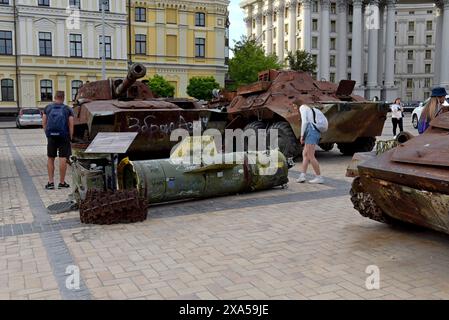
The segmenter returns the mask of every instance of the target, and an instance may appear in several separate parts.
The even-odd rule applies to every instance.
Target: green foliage
[[[295,52],[288,52],[288,55],[286,59],[288,66],[291,70],[308,72],[312,73],[316,71],[317,66],[313,59],[312,55],[309,53],[303,50],[298,50]]]
[[[165,79],[161,76],[156,74],[154,77],[150,78],[148,84],[148,85],[153,93],[154,94],[158,97],[164,98],[167,97],[173,97],[175,92],[175,87],[172,85]]]
[[[208,100],[212,99],[212,93],[213,89],[219,89],[220,87],[219,83],[217,83],[214,77],[210,76],[208,77],[194,77],[190,78],[189,83],[187,87],[187,94],[190,96],[200,100]]]
[[[278,60],[276,54],[266,55],[262,45],[252,38],[248,38],[243,36],[240,41],[236,42],[233,50],[234,56],[229,62],[229,73],[230,77],[233,81],[232,85],[228,88],[232,90],[240,86],[252,83],[258,81],[258,73],[265,70],[274,69],[279,69],[282,67]]]

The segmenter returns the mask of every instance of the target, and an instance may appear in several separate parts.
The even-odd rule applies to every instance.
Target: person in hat
[[[447,94],[446,89],[442,87],[437,87],[432,90],[431,98],[423,110],[421,116],[419,120],[418,129],[420,134],[424,133],[429,126],[431,121],[441,114],[441,113],[449,111],[447,107],[445,107],[446,98]]]

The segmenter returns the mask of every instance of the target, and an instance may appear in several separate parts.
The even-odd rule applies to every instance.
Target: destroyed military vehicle
[[[430,127],[423,135],[412,137],[406,134],[402,134],[398,137],[400,141],[396,143],[397,146],[379,154],[373,153],[362,153],[354,155],[353,166],[348,172],[348,176],[356,177],[352,185],[351,198],[355,208],[363,216],[379,222],[392,224],[402,222],[428,228],[449,234],[449,111],[440,115],[430,123]]]
[[[169,98],[160,99],[155,96],[146,84],[137,80],[146,75],[146,69],[144,65],[137,63],[131,66],[126,78],[104,80],[87,83],[80,88],[73,108],[75,117],[74,149],[84,150],[94,139],[99,132],[138,132],[137,137],[128,152],[134,156],[146,159],[155,159],[169,157],[171,149],[180,141],[170,141],[170,134],[177,129],[187,129],[191,134],[195,122],[200,123],[202,132],[207,128],[224,129],[226,122],[226,116],[220,112],[202,107],[199,103],[193,100]]]
[[[329,122],[329,130],[322,135],[320,146],[325,151],[331,150],[336,143],[341,152],[346,155],[352,155],[357,152],[371,151],[375,147],[376,137],[381,135],[389,108],[384,102],[370,102],[359,96],[352,94],[355,85],[355,81],[343,80],[338,86],[332,82],[315,81],[309,73],[285,70],[281,71],[269,70],[259,74],[259,82],[239,88],[236,96],[227,108],[229,115],[228,129],[242,128],[258,130],[277,129],[279,150],[288,158],[295,158],[301,155],[300,135],[301,125],[299,106],[305,104],[320,109],[326,116]]]

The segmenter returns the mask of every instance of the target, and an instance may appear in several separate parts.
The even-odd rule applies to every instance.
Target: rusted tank
[[[129,150],[129,155],[134,158],[152,159],[168,157],[172,148],[180,141],[170,141],[171,133],[177,129],[186,129],[192,134],[194,123],[198,123],[203,131],[211,127],[224,130],[226,122],[226,115],[218,111],[205,108],[193,100],[183,99],[162,99],[155,97],[147,85],[137,80],[145,76],[146,72],[145,66],[141,64],[133,64],[130,69],[125,79],[110,79],[87,83],[80,88],[74,105],[75,123],[75,132],[74,139],[77,145],[88,145],[99,132],[138,132],[138,136]]]
[[[402,135],[402,143],[398,142],[396,147],[378,155],[374,154],[354,155],[360,160],[355,171],[350,169],[348,173],[356,176],[351,191],[351,199],[355,208],[364,216],[380,222],[393,223],[400,221],[428,228],[449,234],[449,113],[445,112],[431,122],[431,126],[423,135],[411,138],[406,135]]]
[[[371,151],[375,145],[376,137],[381,135],[389,108],[385,103],[367,101],[363,98],[352,94],[355,85],[355,81],[343,80],[338,86],[332,82],[315,81],[310,74],[304,72],[271,70],[260,73],[258,82],[238,89],[237,94],[227,109],[230,121],[228,125],[230,129],[241,128],[258,130],[277,129],[279,147],[286,157],[295,158],[299,156],[302,148],[299,141],[301,128],[301,120],[298,106],[305,104],[318,108],[325,114],[329,122],[329,131],[322,135],[320,147],[326,151],[332,150],[336,143],[341,152],[346,155],[352,155],[356,152]]]

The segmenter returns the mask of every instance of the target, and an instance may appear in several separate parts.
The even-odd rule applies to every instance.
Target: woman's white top
[[[307,126],[308,123],[314,123],[313,111],[312,111],[311,107],[305,106],[307,105],[302,105],[299,109],[301,117],[302,126],[301,127],[301,137],[305,137],[304,136]]]
[[[401,119],[402,119],[402,106],[397,104],[392,104],[390,108],[392,113],[392,118]]]

